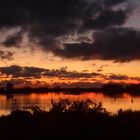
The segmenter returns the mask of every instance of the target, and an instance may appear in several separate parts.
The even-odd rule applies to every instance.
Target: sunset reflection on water
[[[120,96],[116,97],[110,97],[105,95],[101,93],[95,93],[91,92],[93,93],[83,93],[78,95],[59,93],[43,93],[37,94],[39,93],[25,94],[13,94],[13,96],[9,97],[5,95],[0,95],[0,115],[2,115],[9,114],[11,110],[23,109],[23,107],[36,106],[38,106],[46,110],[49,110],[51,107],[51,102],[52,98],[54,101],[59,101],[59,99],[68,99],[72,101],[85,100],[89,99],[96,103],[102,102],[104,108],[105,107],[109,112],[114,113],[116,113],[120,108],[124,110],[130,109],[135,110],[140,110],[140,96],[130,96],[129,94],[125,93]]]

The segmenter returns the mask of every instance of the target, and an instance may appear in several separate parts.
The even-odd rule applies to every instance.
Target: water
[[[0,95],[0,115],[5,115],[10,113],[11,111],[12,110],[23,109],[23,107],[36,106],[38,106],[46,110],[49,110],[51,107],[51,99],[55,100],[53,101],[57,101],[60,99],[68,99],[73,101],[90,99],[91,100],[96,103],[102,102],[104,108],[105,106],[106,110],[112,113],[116,113],[121,107],[124,110],[130,109],[135,110],[140,110],[140,96],[130,96],[129,94],[125,93],[118,97],[110,97],[105,95],[101,93],[95,93],[91,92],[89,93],[84,93],[77,95],[68,94],[60,93],[46,93],[38,94],[40,93],[24,94],[12,94],[14,95],[10,97],[5,95]]]

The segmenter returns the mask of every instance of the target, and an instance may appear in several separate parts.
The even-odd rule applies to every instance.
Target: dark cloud
[[[111,74],[105,78],[108,80],[126,80],[131,79],[126,75],[119,75],[115,74]]]
[[[101,72],[104,71],[105,66],[106,67],[108,67],[107,63],[106,65],[102,65],[98,67],[100,68],[97,68],[97,72]]]
[[[113,82],[115,80],[119,81],[128,80],[135,80],[139,82],[140,81],[140,77],[132,77],[125,75],[118,74],[110,73],[112,74],[108,74],[103,76],[105,80],[109,80]]]
[[[45,86],[49,86],[45,81],[45,83],[41,81],[41,82],[37,80],[38,81],[33,82],[35,83],[33,85],[31,80],[29,81],[28,79],[28,81],[24,79],[12,79],[10,80],[1,80],[0,83],[0,87],[4,87],[8,84],[6,83],[13,83],[14,85],[14,87],[38,87],[42,86],[41,87]],[[66,83],[67,82],[57,83],[56,82],[52,84],[51,87],[55,87],[70,88],[74,88],[78,87],[87,88],[99,87],[103,86],[104,83],[102,82],[82,82]]]
[[[86,20],[84,24],[85,28],[92,29],[102,29],[116,25],[123,25],[121,24],[125,23],[126,19],[128,18],[125,12],[123,11],[125,10],[120,10],[120,9],[115,11],[112,9],[107,9],[103,10],[95,19],[88,19],[87,22]]]
[[[112,0],[75,0],[58,0],[35,0],[37,1],[32,0],[28,1],[29,0],[3,0],[1,1],[0,10],[0,16],[1,20],[0,25],[8,27],[15,26],[31,25],[35,23],[42,23],[46,24],[46,28],[51,30],[52,28],[47,28],[49,27],[53,27],[53,28],[58,27],[57,30],[52,30],[55,32],[63,30],[66,28],[71,28],[79,20],[83,21],[87,18],[91,18],[95,17],[96,14],[101,12],[107,8],[111,8],[116,5],[120,4],[127,1],[128,0],[117,0],[117,3]]]
[[[7,83],[13,83],[14,85],[14,87],[33,87],[31,86],[36,87],[43,86],[43,82],[40,83],[40,81],[35,81],[33,85],[31,80],[19,79],[11,79],[9,80],[1,80],[0,83],[0,87],[6,87]],[[47,83],[44,83],[44,85],[47,85]]]
[[[112,6],[125,2],[127,2],[127,0],[103,0],[103,3],[107,6]]]
[[[113,73],[104,75],[99,73],[91,72],[92,73],[84,72],[69,71],[68,72],[67,67],[63,67],[60,69],[51,70],[42,68],[32,67],[23,67],[12,65],[14,66],[4,67],[0,67],[0,75],[1,79],[0,86],[5,86],[8,82],[12,82],[13,83],[17,86],[40,86],[47,85],[47,83],[39,80],[42,76],[47,79],[48,78],[58,78],[63,81],[66,81],[66,79],[69,79],[69,82],[64,82],[55,83],[55,79],[54,81],[52,80],[53,83],[52,86],[69,87],[84,87],[88,88],[93,87],[99,87],[104,84],[104,80],[110,81],[115,82],[113,81],[123,82],[123,80],[133,80],[140,81],[140,78],[138,77],[130,77],[126,75],[114,74]],[[4,80],[4,78],[11,76],[10,80]],[[76,80],[79,82],[70,82],[72,80]],[[34,83],[32,83],[32,81],[34,78]],[[102,81],[98,79],[103,79]]]
[[[74,58],[83,60],[94,59],[110,60],[114,60],[114,62],[127,62],[133,60],[139,60],[140,58],[140,32],[135,30],[136,29],[122,28],[113,28],[105,30],[96,32],[93,34],[94,42],[93,43],[89,43],[83,42],[79,43],[65,44],[65,47],[61,49],[56,49],[54,53],[59,56],[66,58]]]
[[[68,83],[62,82],[64,83],[56,83],[52,84],[53,87],[57,87],[68,88],[75,88],[79,87],[84,88],[94,88],[92,87],[96,88],[94,87],[98,88],[103,86],[104,84],[102,81],[100,82],[80,82]]]
[[[132,80],[135,80],[140,82],[140,77],[131,77]]]
[[[53,69],[51,70],[42,68],[32,67],[22,67],[14,65],[7,67],[0,67],[0,73],[3,74],[7,75],[8,76],[12,76],[12,78],[22,78],[20,77],[29,78],[31,77],[36,78],[41,78],[41,76],[47,77],[51,77],[68,78],[73,78],[71,79],[80,78],[91,78],[99,76],[103,76],[99,73],[93,73],[95,72],[91,73],[81,72],[72,71],[68,71],[66,67],[62,67],[61,69]]]
[[[13,57],[14,53],[9,51],[0,51],[0,59],[3,60],[13,60]]]
[[[88,20],[92,20],[96,22],[101,21],[103,22],[98,24],[106,24],[106,27],[110,26],[112,21],[112,25],[121,24],[126,21],[126,16],[128,13],[124,10],[113,10],[113,6],[121,3],[127,1],[125,0],[119,0],[118,2],[114,2],[110,0],[98,0],[100,1],[94,0],[46,0],[35,0],[37,1],[31,0],[30,1],[24,0],[10,0],[12,1],[7,0],[3,0],[1,3],[0,8],[0,26],[1,28],[6,27],[8,28],[20,26],[22,29],[29,32],[31,37],[37,37],[41,40],[43,40],[39,37],[44,37],[42,38],[49,37],[56,37],[64,35],[73,32],[83,29],[83,25],[85,27],[84,23]],[[106,23],[106,18],[110,22]]]
[[[33,67],[22,67],[14,65],[7,67],[0,67],[0,71],[1,75],[3,74],[8,76],[12,76],[12,78],[26,78],[27,80],[31,80],[33,78],[41,78],[41,76],[48,77],[55,77],[65,79],[65,78],[72,79],[77,79],[79,78],[83,80],[84,79],[89,79],[103,78],[107,80],[125,80],[132,79],[139,80],[139,77],[130,77],[126,75],[119,75],[111,73],[111,74],[104,75],[98,72],[97,73],[93,72],[88,72],[82,71],[84,72],[71,71],[67,70],[67,67],[63,67],[59,69],[51,69],[53,70],[48,69]],[[103,67],[107,66],[105,65],[101,66]]]
[[[94,73],[80,72],[73,71],[69,71],[64,67],[65,68],[62,67],[61,69],[53,70],[47,72],[46,75],[48,76],[55,77],[53,76],[59,77],[72,78],[72,79],[79,78],[91,78],[99,76],[101,76],[101,74],[93,72]]]
[[[28,39],[36,44],[36,46],[40,47],[47,52],[49,51],[58,56],[68,59],[78,59],[85,60],[92,59],[113,60],[116,62],[123,62],[140,59],[139,50],[140,42],[140,38],[139,31],[135,31],[134,29],[122,28],[120,27],[126,22],[130,15],[132,8],[130,8],[129,0],[58,0],[32,0],[28,1],[26,0],[2,0],[0,6],[0,29],[4,28],[9,29],[13,28],[20,27],[21,30],[13,35],[8,36],[3,43],[5,46],[9,47],[14,46],[19,47],[25,33],[29,34],[28,35]],[[76,35],[81,39],[81,43],[75,43],[71,44],[66,42],[64,45],[62,42],[64,38],[70,35]],[[82,34],[89,32],[89,31],[93,32],[93,43],[90,43],[91,39],[86,36],[82,37]],[[86,39],[86,42],[83,41]],[[115,7],[119,6],[119,8]],[[71,42],[71,40],[68,41]]]
[[[18,47],[19,47],[21,42],[22,42],[22,32],[20,31],[14,34],[15,35],[10,35],[6,38],[4,42],[2,42],[2,44],[8,47],[13,47],[11,46]]]
[[[30,78],[28,77],[40,78],[42,73],[47,70],[45,69],[44,69],[33,67],[22,67],[14,65],[7,67],[0,67],[0,70],[1,74],[4,74],[8,76],[10,75],[14,78],[24,77],[27,78],[25,77]]]

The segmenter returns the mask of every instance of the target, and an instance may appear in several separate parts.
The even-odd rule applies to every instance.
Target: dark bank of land
[[[65,140],[69,139],[73,140],[86,139],[96,140],[103,139],[111,140],[118,139],[116,140],[125,139],[139,139],[140,135],[139,130],[140,132],[140,111],[133,112],[129,110],[130,111],[125,111],[119,110],[118,114],[112,115],[103,108],[101,103],[97,104],[94,103],[89,100],[85,101],[71,102],[68,100],[61,100],[58,102],[52,102],[52,109],[48,112],[44,111],[37,107],[24,108],[24,110],[11,112],[11,114],[7,116],[0,117],[0,138],[6,140],[31,140],[37,139],[39,140],[56,139]]]
[[[98,92],[106,94],[111,96],[114,95],[119,95],[123,93],[128,93],[132,95],[140,95],[140,84],[132,84],[128,85],[116,84],[105,84],[103,87],[99,88],[82,88],[78,87],[74,88],[66,88],[56,87],[52,88],[44,87],[33,88],[29,87],[19,88],[14,88],[12,84],[8,85],[10,86],[4,88],[0,88],[0,94],[25,94],[34,93],[32,92],[36,93],[40,93],[55,92],[55,93],[64,92],[66,94],[80,94],[86,92],[95,92],[99,93]]]

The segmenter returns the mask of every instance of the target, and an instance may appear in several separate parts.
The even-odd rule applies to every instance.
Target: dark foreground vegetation
[[[0,139],[7,140],[32,140],[36,139],[41,140],[49,139],[50,140],[54,139],[59,140],[66,139],[77,140],[81,139],[90,140],[108,139],[112,140],[117,139],[117,140],[124,139],[140,139],[140,112],[124,111],[120,110],[117,115],[112,115],[103,108],[101,103],[95,104],[89,100],[85,101],[71,102],[68,100],[61,100],[55,103],[52,100],[52,108],[49,112],[42,110],[38,107],[25,108],[21,111],[14,111],[9,115],[0,117]]]

